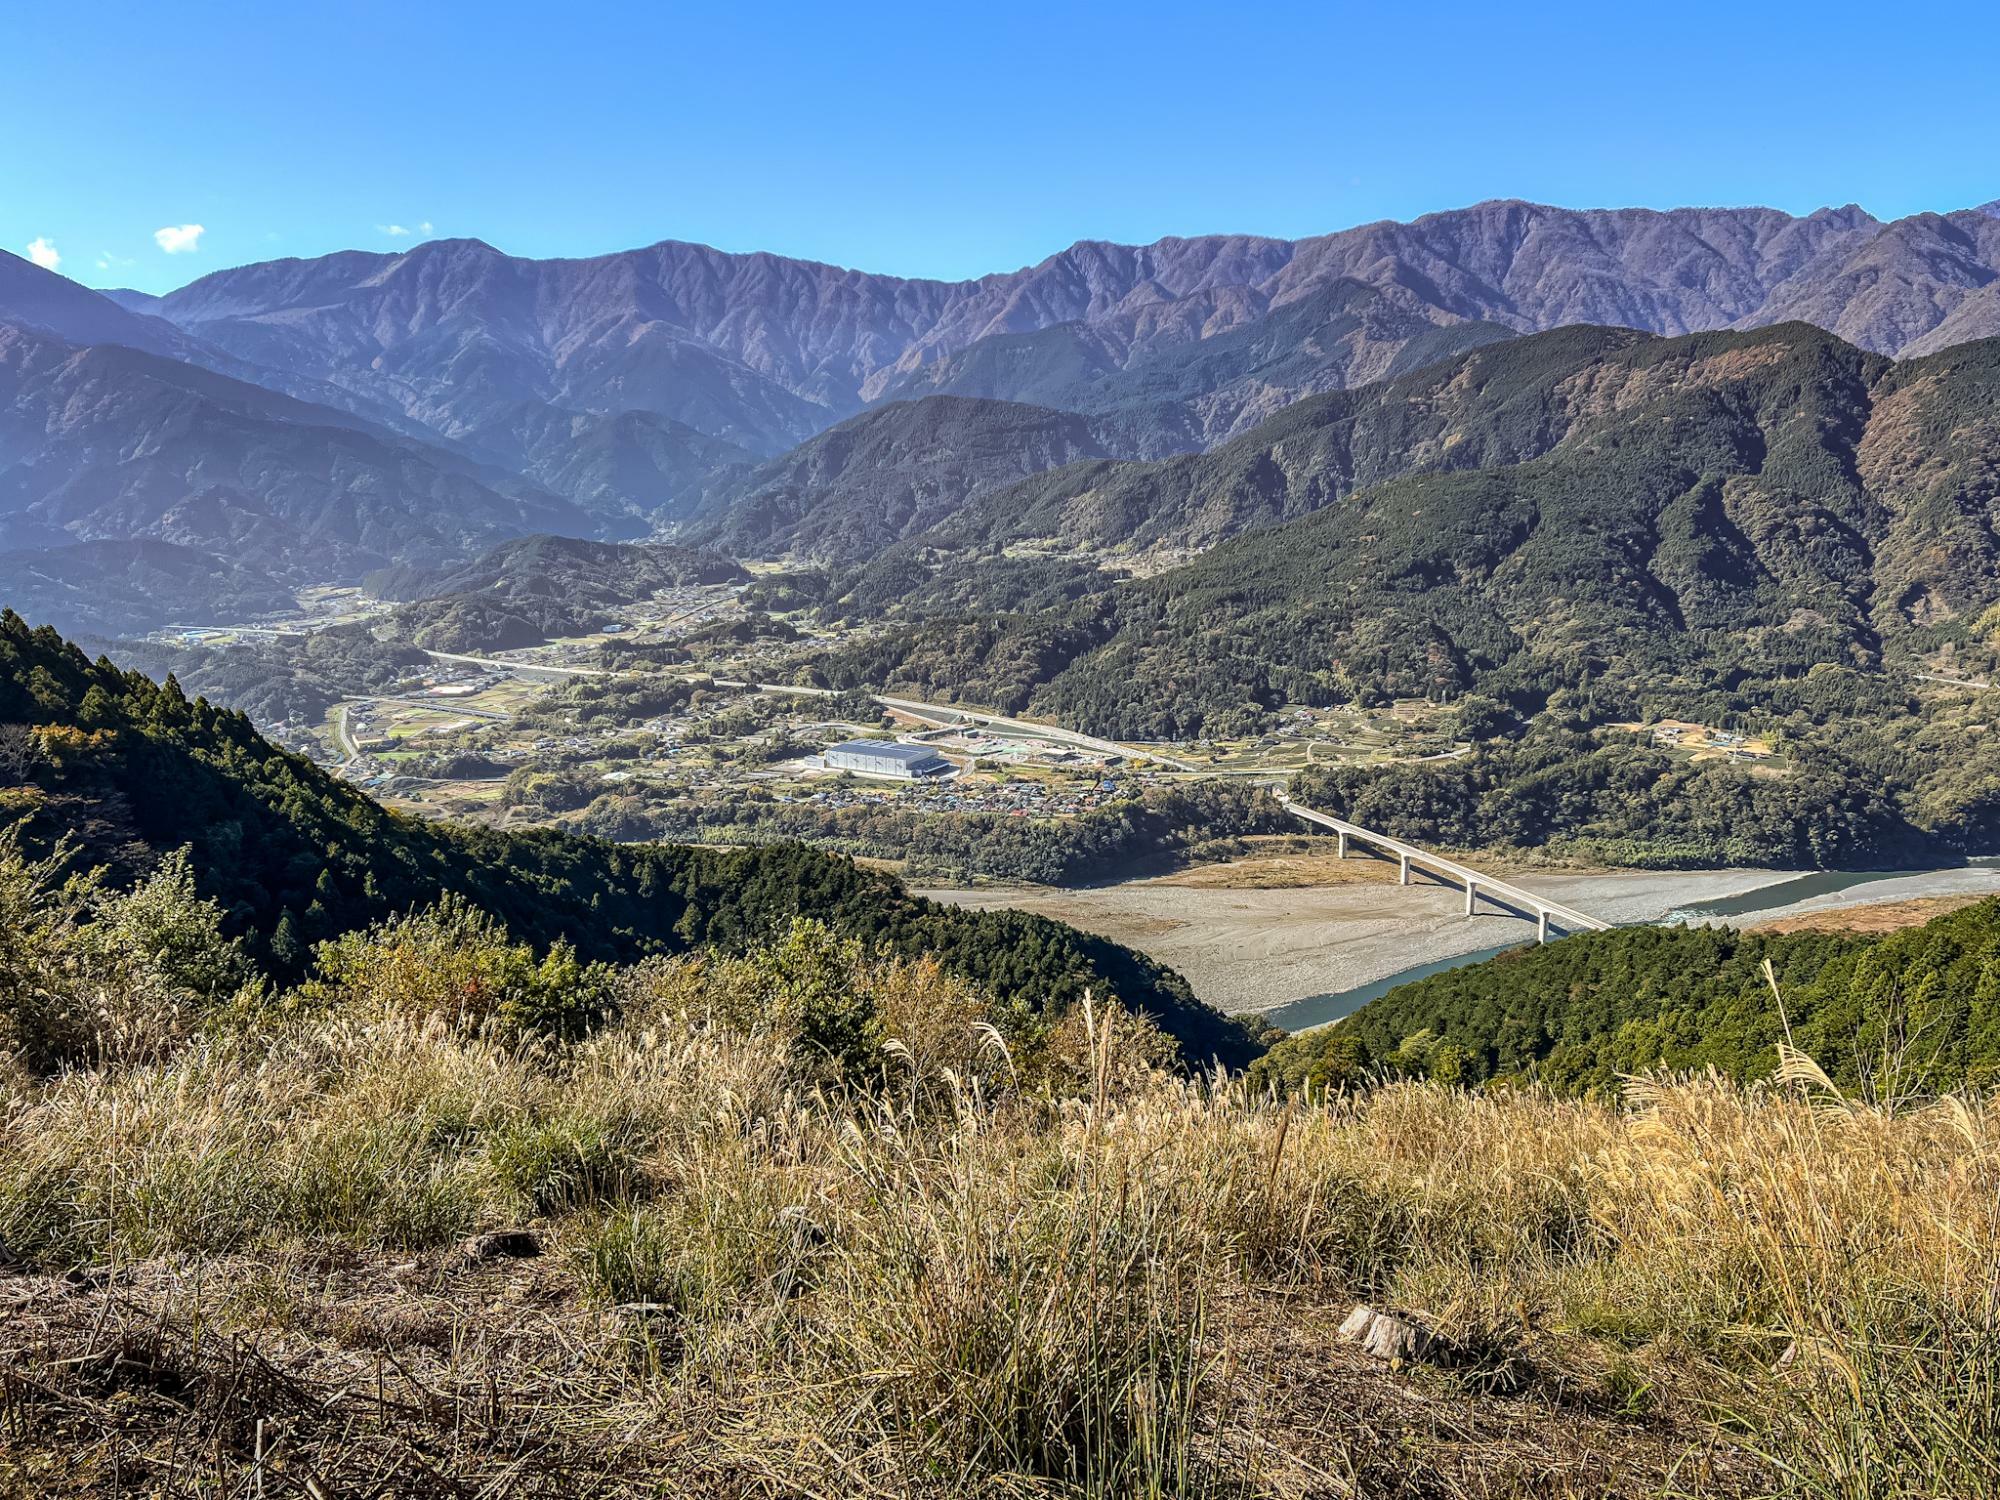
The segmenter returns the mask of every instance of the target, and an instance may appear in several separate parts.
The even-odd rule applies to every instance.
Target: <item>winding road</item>
[[[1101,739],[1046,724],[949,705],[941,705],[877,694],[868,695],[875,704],[943,725],[968,723],[1036,737],[1127,759],[1152,761],[1178,770],[1195,771],[1195,765],[1150,749]],[[425,653],[434,660],[467,664],[520,673],[538,673],[574,677],[601,677],[619,675],[609,669],[547,665],[431,650]],[[758,691],[766,694],[830,698],[838,695],[836,690],[806,686],[749,682],[695,674],[683,674],[681,681],[707,680],[719,687]]]

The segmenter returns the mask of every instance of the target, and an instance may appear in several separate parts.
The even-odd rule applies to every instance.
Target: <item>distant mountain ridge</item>
[[[1030,268],[955,282],[883,276],[768,254],[734,254],[676,241],[583,260],[528,261],[473,239],[263,263],[216,272],[160,299],[125,298],[126,306],[238,360],[337,388],[359,406],[389,408],[444,440],[582,500],[680,516],[701,453],[655,432],[640,445],[652,462],[602,461],[592,497],[548,454],[523,458],[505,432],[530,405],[606,418],[637,412],[769,458],[876,403],[934,393],[972,396],[1086,414],[1111,452],[1157,457],[1223,442],[1300,397],[1380,380],[1483,340],[1574,324],[1630,327],[1663,335],[1807,320],[1868,351],[1900,357],[2000,333],[2000,220],[1979,208],[1883,223],[1853,205],[1798,217],[1772,209],[1574,210],[1499,201],[1295,241],[1236,235],[1171,238],[1140,247],[1084,240]]]
[[[1085,240],[1031,267],[955,282],[882,276],[768,254],[735,254],[674,241],[590,259],[529,261],[473,239],[261,263],[215,272],[163,297],[96,293],[16,257],[0,255],[0,324],[86,352],[121,346],[191,374],[149,381],[192,400],[199,372],[311,404],[305,411],[263,410],[248,441],[249,397],[232,398],[231,437],[212,449],[186,438],[168,465],[146,443],[165,407],[130,399],[129,379],[77,386],[52,424],[36,393],[14,396],[12,449],[0,456],[0,548],[62,549],[76,542],[154,538],[251,565],[352,577],[373,566],[463,557],[510,534],[544,530],[603,537],[688,528],[750,554],[822,557],[895,543],[1035,472],[1101,456],[1157,458],[1219,448],[1300,399],[1380,382],[1509,336],[1586,323],[1666,335],[1807,321],[1866,351],[1904,359],[2000,333],[2000,220],[1992,206],[1883,222],[1852,206],[1797,216],[1770,209],[1576,210],[1503,200],[1295,241],[1236,235],[1165,239],[1140,247]],[[909,430],[828,468],[822,439],[848,420],[928,395],[973,398],[952,420],[967,461],[910,463]],[[93,496],[78,496],[69,471],[92,475]],[[909,419],[889,416],[867,430],[884,437]]]
[[[1395,304],[1375,289],[1344,277],[1261,317],[1198,340],[1133,352],[1107,330],[1085,323],[1063,324],[1029,334],[992,336],[909,374],[890,390],[897,398],[931,392],[1030,402],[1090,416],[1096,429],[1124,457],[1161,457],[1205,448],[1247,430],[1285,406],[1308,395],[1378,381],[1469,348],[1514,336],[1496,323],[1470,321],[1441,325]]]
[[[0,548],[60,548],[74,542],[149,538],[204,550],[305,582],[379,566],[392,558],[444,560],[512,534],[549,529],[590,530],[602,522],[553,495],[452,453],[400,437],[343,412],[311,405],[195,365],[113,344],[82,347],[0,321]]]
[[[114,296],[93,291],[11,253],[0,250],[0,317],[76,345],[116,344],[172,358],[188,358],[195,352],[190,339],[170,322],[141,310],[132,310]]]
[[[1987,292],[2000,276],[2000,224],[1981,208],[1882,223],[1853,205],[1799,217],[1768,209],[1569,210],[1511,200],[1292,241],[1228,235],[1165,239],[1143,247],[1082,241],[1032,267],[955,283],[883,276],[767,254],[735,254],[673,241],[592,259],[536,261],[508,256],[478,240],[438,240],[395,253],[350,252],[220,270],[143,307],[187,333],[251,361],[348,383],[449,433],[465,426],[499,381],[585,411],[645,407],[729,440],[782,448],[904,385],[918,370],[988,339],[1080,323],[1103,343],[1121,369],[1139,356],[1212,338],[1343,280],[1373,289],[1387,304],[1430,323],[1489,322],[1521,333],[1587,321],[1671,334],[1805,318],[1870,351],[1899,355],[2000,332],[2000,307]]]

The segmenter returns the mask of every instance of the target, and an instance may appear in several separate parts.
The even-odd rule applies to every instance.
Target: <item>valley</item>
[[[744,583],[671,587],[633,604],[607,605],[596,632],[477,652],[416,648],[401,675],[378,690],[334,697],[313,720],[266,722],[265,729],[388,803],[413,813],[517,827],[566,824],[627,838],[672,828],[714,843],[758,838],[756,813],[789,810],[805,820],[881,811],[943,821],[964,814],[1061,821],[1152,791],[1215,782],[1272,786],[1306,766],[1344,761],[1362,765],[1455,758],[1469,748],[1449,740],[1450,716],[1420,702],[1341,711],[1300,709],[1262,736],[1163,744],[1122,744],[977,708],[768,680],[800,638],[830,650],[869,631],[778,617],[752,628]],[[295,616],[246,624],[164,628],[149,643],[193,692],[228,678],[229,658],[250,642],[282,666],[311,658],[315,632],[399,632],[393,623],[399,606],[344,588],[308,590]],[[829,774],[812,763],[829,743],[872,736],[931,745],[951,763],[947,778],[907,783]],[[893,843],[869,851],[900,867]]]
[[[1964,4],[1905,23],[1813,7],[1139,6],[196,4],[9,7],[0,26],[0,1407],[1,1500],[2000,1500],[2000,223],[1989,118],[2000,11]]]
[[[387,804],[416,815],[509,829],[568,828],[624,841],[663,838],[720,846],[798,837],[904,875],[927,898],[970,909],[1015,909],[1053,917],[1137,950],[1187,976],[1196,992],[1227,1011],[1262,1014],[1291,1029],[1322,1023],[1411,977],[1532,939],[1532,927],[1498,911],[1465,921],[1456,892],[1423,883],[1399,890],[1390,869],[1371,859],[1329,860],[1330,843],[1249,804],[1204,801],[1204,788],[1235,788],[1250,798],[1329,773],[1382,774],[1399,767],[1445,771],[1476,752],[1461,711],[1420,700],[1291,708],[1245,737],[1120,744],[971,707],[792,682],[802,646],[817,656],[853,651],[885,628],[825,619],[810,609],[772,612],[764,592],[785,576],[766,567],[739,581],[668,586],[632,603],[603,602],[593,632],[473,651],[420,650],[406,680],[332,703],[317,723],[278,727],[278,733]],[[1766,909],[1754,893],[1794,880],[1783,869],[1605,870],[1582,850],[1490,855],[1494,872],[1615,923],[1675,920],[1731,897],[1729,921],[1808,915],[1851,903],[2000,890],[1978,867],[1841,885]],[[1669,718],[1604,724],[1593,737],[1604,753],[1644,752],[1681,775],[1711,769],[1780,780],[1796,773],[1796,749],[1783,734]],[[397,610],[437,611],[323,588],[288,622],[164,631],[155,643],[227,652],[234,644],[362,627],[398,635]],[[945,778],[902,781],[830,772],[816,764],[827,746],[859,738],[931,747],[950,763]],[[1114,842],[1092,855],[1100,826],[1149,800],[1181,799],[1196,835]],[[1976,689],[1947,676],[1922,687],[1943,700]]]
[[[1533,920],[1487,906],[1467,920],[1459,889],[1425,881],[1401,888],[1393,864],[1361,856],[1337,863],[1326,851],[1301,855],[1257,855],[1169,874],[1059,891],[1018,887],[922,888],[928,898],[975,908],[1014,907],[1058,918],[1142,951],[1185,974],[1198,991],[1233,1012],[1258,1013],[1289,1032],[1329,1023],[1414,978],[1535,942]],[[1878,907],[1883,931],[2000,894],[2000,870],[1987,861],[1944,870],[1855,876],[1835,889],[1792,897],[1796,872],[1741,869],[1705,871],[1572,871],[1540,865],[1497,868],[1492,872],[1541,895],[1618,924],[1717,921],[1782,931],[1815,928],[1873,930]]]

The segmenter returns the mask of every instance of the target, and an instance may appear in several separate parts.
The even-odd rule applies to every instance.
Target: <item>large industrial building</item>
[[[912,779],[949,774],[955,769],[953,764],[928,746],[869,740],[854,740],[833,746],[824,752],[823,761],[828,769],[904,779]]]

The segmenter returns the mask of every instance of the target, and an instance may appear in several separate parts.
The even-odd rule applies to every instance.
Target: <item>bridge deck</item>
[[[1499,903],[1521,907],[1536,914],[1544,926],[1551,921],[1569,931],[1607,931],[1612,924],[1417,846],[1295,803],[1286,793],[1278,792],[1278,800],[1294,815],[1393,854],[1406,861],[1444,875],[1468,889],[1468,916],[1475,896],[1483,893]]]

